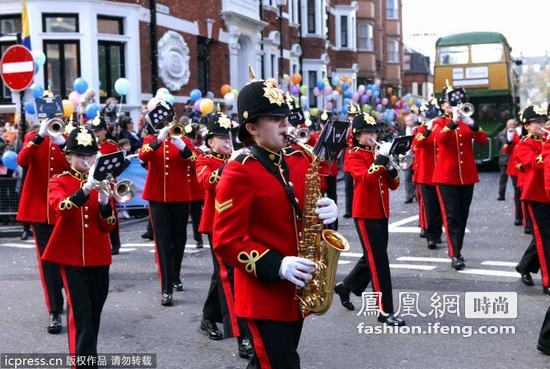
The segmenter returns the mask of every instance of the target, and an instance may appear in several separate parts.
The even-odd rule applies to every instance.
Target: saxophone
[[[311,313],[319,315],[324,314],[329,308],[332,302],[335,283],[335,277],[339,256],[342,251],[348,251],[350,246],[347,240],[339,233],[329,229],[323,229],[323,225],[315,211],[317,201],[321,196],[321,179],[319,173],[320,159],[309,146],[303,143],[295,136],[287,135],[287,140],[299,146],[311,160],[306,176],[302,228],[299,235],[298,250],[298,256],[309,259],[315,263],[316,267],[312,280],[306,283],[305,287],[296,289],[296,296],[300,309],[303,314]]]

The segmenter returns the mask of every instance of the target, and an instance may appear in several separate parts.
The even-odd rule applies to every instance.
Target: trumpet
[[[107,178],[101,181],[95,180],[94,188],[98,191],[109,197],[113,197],[117,202],[122,203],[126,202],[132,199],[135,195],[137,191],[134,183],[130,180],[126,179],[119,181],[115,183],[115,180],[110,173]],[[92,166],[85,160],[84,164],[88,169]],[[94,173],[88,173],[93,176]]]
[[[395,163],[394,157],[393,159],[390,155],[389,159],[389,163],[392,167],[398,171],[399,171],[402,169],[400,164],[402,163],[400,161]],[[376,155],[378,152],[378,150],[382,145],[383,144],[373,139],[372,141],[373,141],[376,147],[375,149],[376,151]]]
[[[467,102],[462,104],[461,103],[458,107],[458,110],[460,114],[464,116],[469,117],[473,115],[475,111],[473,104]]]
[[[307,144],[311,136],[311,130],[305,127],[303,128],[293,128],[289,131],[289,135],[293,136],[294,139],[304,144]]]
[[[170,129],[169,134],[171,137],[176,138],[181,138],[183,135],[184,137],[185,129],[183,125],[179,123],[175,123]]]
[[[57,118],[53,118],[49,120],[47,127],[47,133],[51,138],[55,138],[62,135],[64,132],[65,124],[62,119]]]

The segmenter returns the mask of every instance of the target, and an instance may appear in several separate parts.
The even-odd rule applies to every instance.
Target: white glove
[[[456,107],[452,107],[452,118],[454,122],[458,123],[458,121],[461,115],[459,111],[459,108],[455,106]]]
[[[520,136],[522,135],[522,128],[523,127],[519,126],[517,128],[516,126],[516,130],[515,128],[517,134]]]
[[[279,276],[283,279],[287,280],[299,287],[304,287],[305,285],[304,281],[308,281],[312,279],[312,274],[315,270],[315,264],[311,261],[307,259],[300,257],[291,256],[287,256],[283,258],[279,271]]]
[[[338,217],[338,208],[335,202],[331,199],[327,197],[322,197],[317,200],[315,211],[317,215],[318,213],[318,218],[323,221],[324,224],[328,224],[332,223],[336,221]]]
[[[172,144],[177,147],[179,151],[185,150],[186,144],[182,139],[181,137],[172,137],[171,140]]]
[[[169,134],[170,128],[171,127],[167,126],[163,128],[159,131],[157,138],[157,140],[161,142],[165,140],[168,136]]]
[[[385,156],[389,156],[392,143],[390,142],[383,142],[378,149],[378,154],[381,155]]]
[[[88,177],[86,182],[83,186],[82,189],[88,194],[95,186],[97,182],[98,181],[93,178],[93,174],[95,171],[96,164],[97,162],[97,158],[96,161],[93,163],[89,169],[88,173]]]
[[[463,115],[461,121],[469,126],[472,126],[474,124],[474,120],[470,117],[464,116]]]
[[[516,131],[515,129],[512,129],[507,131],[507,138],[508,142],[511,142],[513,139],[514,135]]]
[[[53,138],[52,142],[57,145],[61,145],[65,144],[66,140],[63,135],[60,135]]]
[[[40,127],[38,131],[38,135],[41,137],[45,137],[47,134],[47,130],[49,122],[49,119],[45,119],[40,123]]]
[[[98,200],[101,206],[102,205],[107,205],[109,200],[109,196],[103,191],[98,191]]]
[[[432,120],[428,120],[425,124],[427,128],[428,131],[431,131],[433,127],[433,125],[434,119],[430,119]]]
[[[235,151],[233,151],[228,161],[232,161],[236,159],[236,158],[242,154],[249,154],[251,150],[245,147]]]

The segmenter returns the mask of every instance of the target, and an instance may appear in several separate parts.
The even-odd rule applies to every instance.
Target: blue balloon
[[[351,98],[353,95],[352,91],[348,89],[348,90],[344,92],[344,97],[349,98]]]
[[[8,150],[2,155],[2,161],[5,167],[11,170],[15,170],[18,166],[17,161],[17,155],[14,151]]]
[[[322,80],[318,80],[316,84],[316,86],[319,90],[323,90],[325,87],[325,85],[323,81]]]
[[[30,114],[32,115],[36,113],[35,106],[33,102],[28,102],[24,105],[26,113]]]
[[[33,83],[30,87],[31,91],[32,90],[33,99],[42,98],[44,93],[44,88],[40,85],[36,83]]]
[[[190,97],[191,101],[195,102],[201,98],[202,96],[202,92],[198,89],[193,89],[190,94]]]
[[[129,92],[130,88],[130,82],[125,78],[120,78],[118,79],[117,79],[114,86],[115,90],[120,96],[124,96],[125,95]]]
[[[74,90],[80,94],[81,94],[85,93],[88,88],[88,83],[81,77],[78,78],[74,80],[73,86]]]
[[[378,98],[380,96],[380,92],[379,90],[375,90],[374,92],[373,90],[373,97]]]
[[[332,78],[332,84],[334,87],[338,86],[339,82],[339,78],[335,76],[335,77]]]
[[[343,91],[349,90],[347,89],[350,87],[348,83],[344,83],[342,86]]]
[[[34,65],[34,75],[35,75],[39,72],[40,66],[35,60]]]
[[[170,105],[174,105],[175,101],[175,97],[171,94],[168,94],[164,96],[165,100],[165,101],[169,103]]]
[[[85,109],[85,114],[88,119],[94,119],[99,111],[100,107],[97,103],[91,103],[87,105]]]
[[[342,114],[346,115],[348,112],[348,105],[344,105],[342,108]]]
[[[415,102],[415,105],[418,107],[420,107],[421,103],[422,105],[422,100],[418,98],[417,98]]]

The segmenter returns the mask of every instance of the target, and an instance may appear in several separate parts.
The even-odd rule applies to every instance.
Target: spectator
[[[118,136],[118,140],[119,139],[127,138],[130,142],[131,148],[130,153],[133,153],[138,150],[141,146],[141,139],[134,130],[134,124],[131,118],[127,116],[125,116],[120,119],[119,127],[120,125],[120,132]]]

